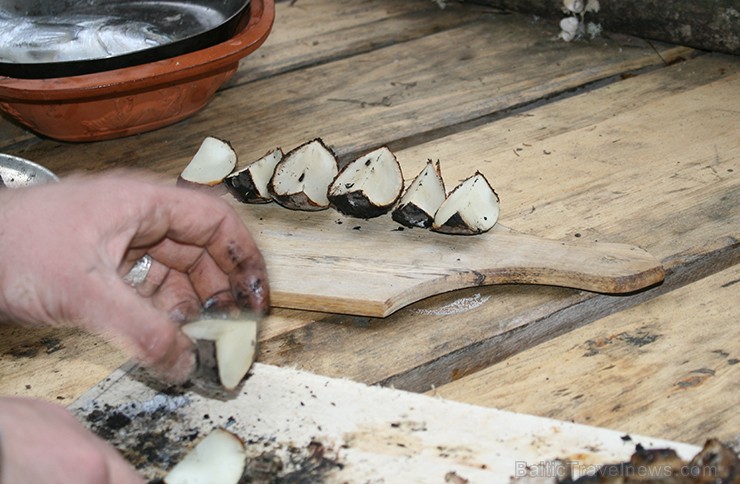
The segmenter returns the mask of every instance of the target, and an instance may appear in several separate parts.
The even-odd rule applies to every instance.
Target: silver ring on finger
[[[143,283],[147,276],[152,265],[152,257],[146,253],[144,256],[137,260],[133,267],[131,269],[123,278],[124,282],[133,287],[135,287]]]

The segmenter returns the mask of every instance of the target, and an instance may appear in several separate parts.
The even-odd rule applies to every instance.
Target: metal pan
[[[11,155],[0,153],[0,188],[17,188],[49,183],[59,181],[58,177],[52,172],[46,168],[23,158]]]
[[[248,11],[249,0],[0,0],[0,76],[35,79],[74,76],[117,69],[165,59],[212,46],[227,40],[234,35]]]

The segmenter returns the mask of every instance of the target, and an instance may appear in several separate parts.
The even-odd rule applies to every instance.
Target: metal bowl
[[[250,0],[249,15],[244,16],[236,34],[231,38],[213,46],[166,59],[124,68],[83,75],[45,79],[26,79],[0,77],[0,111],[10,118],[36,132],[54,139],[69,141],[93,141],[117,138],[160,128],[186,118],[203,108],[213,98],[219,87],[235,73],[241,59],[253,52],[265,41],[270,32],[275,16],[274,0]]]
[[[0,75],[11,77],[39,79],[72,76],[123,68],[173,57],[214,45],[227,40],[235,34],[242,16],[247,10],[248,0],[0,0]]]
[[[17,188],[54,182],[59,180],[55,174],[46,168],[33,162],[20,157],[0,153],[0,187]]]

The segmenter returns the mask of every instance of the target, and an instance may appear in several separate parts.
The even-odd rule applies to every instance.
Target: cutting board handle
[[[597,242],[553,240],[519,233],[503,226],[498,226],[491,236],[497,238],[496,249],[500,251],[488,265],[484,260],[479,263],[480,267],[471,269],[476,285],[515,283],[550,285],[568,287],[596,292],[617,294],[634,292],[659,283],[664,279],[665,271],[660,261],[643,249],[633,245]]]
[[[486,285],[515,283],[562,286],[602,293],[629,293],[657,284],[663,280],[665,274],[662,264],[645,250],[632,245],[596,242],[552,240],[516,232],[498,224],[490,232],[475,236],[451,236],[416,230],[395,231],[386,226],[365,231],[345,230],[315,226],[281,237],[279,232],[257,232],[261,234],[273,234],[263,246],[271,274],[273,305],[281,307],[377,317],[385,317],[404,307],[427,297],[459,289]]]

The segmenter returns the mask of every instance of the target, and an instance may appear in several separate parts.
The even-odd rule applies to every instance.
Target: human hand
[[[156,184],[138,177],[120,174],[95,177],[74,177],[55,184],[0,191],[0,314],[19,322],[53,325],[75,325],[111,338],[126,346],[133,355],[171,381],[182,381],[193,371],[194,357],[191,341],[180,331],[177,323],[195,319],[206,309],[222,312],[250,309],[260,313],[268,312],[269,290],[266,270],[262,256],[242,221],[226,201],[197,191]],[[143,254],[149,254],[154,260],[145,281],[133,289],[121,279]]]
[[[51,483],[101,484],[143,484],[144,481],[113,447],[86,429],[63,407],[50,403],[27,398],[0,398],[0,483],[44,484]]]

